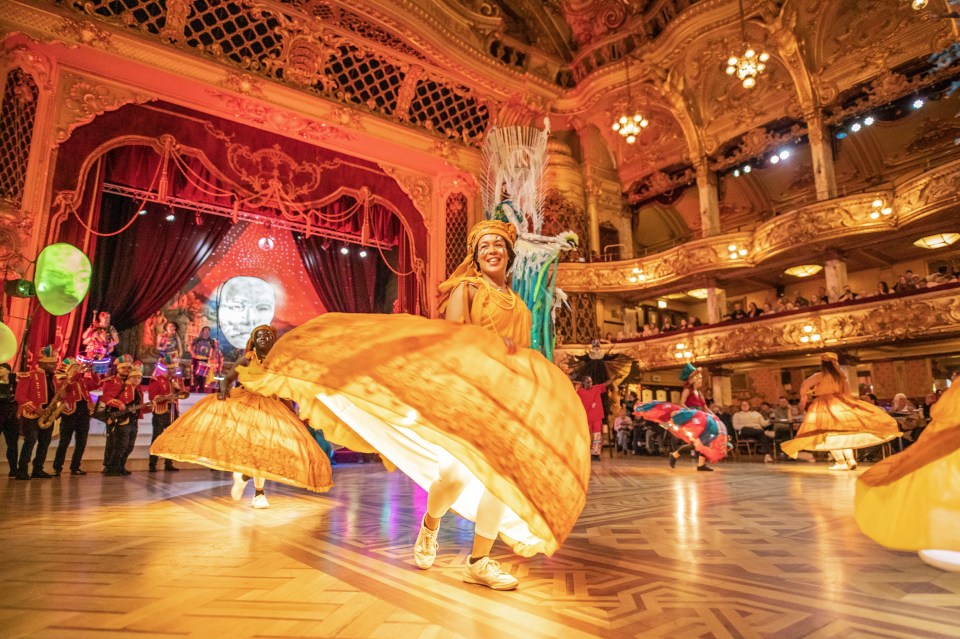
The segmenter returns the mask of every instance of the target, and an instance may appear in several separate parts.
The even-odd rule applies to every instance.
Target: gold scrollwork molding
[[[343,128],[298,115],[285,110],[272,107],[262,102],[214,90],[207,90],[208,94],[221,102],[224,108],[243,121],[265,127],[284,134],[298,136],[303,139],[312,142],[335,140],[346,142],[354,142],[359,138],[356,134]]]
[[[933,288],[927,292],[903,298],[886,299],[833,309],[823,308],[797,315],[773,316],[744,324],[732,324],[703,328],[693,333],[672,334],[639,342],[614,344],[612,349],[635,359],[642,370],[672,368],[685,361],[676,359],[677,344],[683,344],[683,350],[692,352],[697,364],[716,364],[750,360],[759,356],[796,355],[806,352],[875,346],[908,340],[960,335],[960,287]],[[569,354],[580,354],[588,345],[565,345],[559,358]]]
[[[62,18],[62,22],[55,30],[56,35],[80,45],[84,45],[109,51],[115,50],[115,46],[112,40],[112,34],[105,30],[95,23],[89,20],[78,21],[67,18]]]
[[[410,198],[422,217],[427,228],[428,233],[432,234],[432,224],[431,209],[433,194],[432,181],[429,177],[413,174],[392,166],[380,164],[382,170],[389,176],[396,180],[400,187]]]
[[[62,76],[62,96],[57,115],[55,140],[58,145],[67,140],[75,129],[91,122],[98,116],[106,112],[115,110],[127,104],[135,103],[139,104],[149,101],[152,97],[123,86],[110,83],[104,83],[65,71]]]
[[[955,204],[960,185],[960,159],[901,183],[895,189],[842,197],[810,204],[772,218],[753,231],[727,234],[691,241],[654,255],[634,260],[609,263],[565,263],[560,265],[558,285],[570,292],[602,292],[635,291],[671,283],[699,273],[729,270],[758,265],[801,244],[810,244],[895,230]],[[873,218],[875,211],[873,204],[878,199],[895,209],[892,215]],[[734,259],[730,258],[732,245],[738,253],[747,252]]]
[[[52,65],[48,56],[27,45],[18,44],[0,49],[0,71],[5,72],[15,68],[21,68],[29,74],[42,92],[49,94],[53,92],[52,73]]]
[[[17,203],[7,199],[0,199],[0,261],[6,262],[22,251],[22,247],[28,244],[33,228],[35,216],[22,210]]]

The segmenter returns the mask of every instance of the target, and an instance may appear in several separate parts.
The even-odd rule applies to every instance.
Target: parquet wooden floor
[[[0,637],[205,637],[496,638],[765,637],[775,638],[960,637],[960,574],[944,573],[923,564],[913,554],[887,551],[861,536],[850,516],[855,474],[827,472],[825,464],[721,464],[717,473],[695,473],[689,463],[671,472],[661,460],[625,458],[596,464],[588,504],[572,536],[554,558],[518,559],[497,544],[498,560],[522,581],[518,592],[500,593],[462,583],[459,577],[473,528],[449,514],[441,527],[439,560],[432,571],[419,571],[410,555],[426,496],[405,477],[372,465],[336,466],[333,492],[320,496],[268,483],[269,510],[251,510],[249,489],[241,503],[230,500],[228,475],[202,470],[108,478],[96,475],[0,484]]]

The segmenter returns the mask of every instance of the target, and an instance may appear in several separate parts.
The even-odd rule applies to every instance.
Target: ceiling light
[[[344,246],[340,248],[340,252],[342,255],[346,255],[349,254],[349,248]]]
[[[747,249],[743,248],[740,248],[738,251],[739,255],[742,256],[746,256],[748,252]]]
[[[628,278],[628,281],[631,283],[637,283],[637,277],[633,276],[632,276]]]
[[[634,267],[632,271],[634,273],[632,274],[638,275],[642,272],[640,268],[638,267]]]
[[[960,233],[941,233],[923,237],[913,242],[915,246],[932,250],[947,247],[952,245],[960,239]]]
[[[747,174],[751,172],[753,170],[752,169],[751,165],[747,165],[743,167],[743,173]]]
[[[167,221],[171,222],[176,220],[175,214],[171,212],[172,213],[168,213],[165,217],[166,221]]]
[[[787,150],[781,150],[779,154],[779,158],[783,160],[785,160],[790,156],[790,152]]]
[[[275,241],[274,238],[267,236],[261,237],[258,241],[258,245],[259,249],[265,251],[269,251],[273,249],[275,245]]]
[[[919,109],[923,107],[924,105],[924,100],[921,98],[917,98],[912,104],[913,108],[915,109]]]
[[[138,211],[138,215],[143,216],[148,214],[148,211],[144,208],[145,209],[141,209]]]
[[[780,159],[779,155],[775,155],[770,158],[770,162],[771,164],[775,164],[779,163]]]
[[[639,134],[649,125],[649,121],[641,114],[633,109],[629,71],[629,66],[630,58],[626,55],[625,62],[627,97],[626,113],[620,115],[611,126],[612,130],[620,134],[625,140],[627,144],[634,144]]]
[[[359,257],[361,258],[365,258],[367,255],[367,251],[362,249],[362,250],[359,251]]]
[[[733,172],[734,177],[740,177],[741,173],[740,169],[735,169]]]
[[[736,251],[737,250],[737,246],[735,244],[731,244],[729,245],[728,246],[728,251],[731,252],[731,253]]]
[[[914,11],[919,11],[925,8],[928,4],[928,0],[911,0],[911,6]]]
[[[871,126],[875,121],[875,119],[871,116],[869,116],[864,119],[864,125],[869,126]]]
[[[850,126],[850,130],[855,133],[860,131],[862,127],[860,123],[859,122],[855,122]]]
[[[806,265],[800,265],[788,268],[784,272],[785,274],[800,278],[812,276],[820,272],[824,268],[820,265],[814,264],[808,264]]]
[[[664,300],[657,300],[657,307],[660,309],[666,309],[667,307],[667,302]]]
[[[708,292],[706,288],[700,288],[687,291],[686,295],[698,299],[706,299],[708,296]]]

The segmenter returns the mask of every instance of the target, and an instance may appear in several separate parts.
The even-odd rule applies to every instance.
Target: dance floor
[[[850,515],[855,473],[830,473],[823,464],[722,463],[716,473],[696,473],[689,462],[671,472],[663,460],[606,459],[595,467],[587,506],[570,538],[555,557],[517,558],[497,544],[497,559],[522,582],[518,591],[502,593],[462,583],[459,578],[473,528],[450,514],[443,521],[437,565],[430,571],[417,570],[410,555],[426,496],[408,480],[377,465],[341,465],[334,468],[336,487],[322,496],[267,483],[270,510],[250,509],[251,486],[240,503],[230,500],[228,475],[201,470],[113,478],[96,475],[4,483],[0,489],[0,637],[267,637],[339,637],[392,639],[439,637],[542,638],[703,637],[960,637],[960,576],[927,567],[912,554],[885,550],[860,535]]]

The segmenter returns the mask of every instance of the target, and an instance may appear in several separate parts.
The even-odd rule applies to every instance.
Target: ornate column
[[[843,259],[843,254],[837,251],[832,251],[828,254],[828,258],[824,264],[824,272],[826,283],[826,289],[831,301],[835,301],[843,292],[844,287],[848,282],[846,262]]]
[[[719,206],[718,185],[716,173],[708,168],[707,157],[702,157],[695,164],[700,208],[701,230],[703,238],[720,234],[721,230],[719,215]]]
[[[808,137],[811,149],[812,160],[816,193],[818,201],[834,198],[838,195],[832,149],[828,131],[819,110],[804,114],[808,127]]]
[[[707,288],[707,322],[713,324],[722,321],[726,305],[725,292],[717,288],[715,283],[711,283]]]
[[[599,183],[592,178],[588,177],[584,185],[585,205],[588,219],[589,241],[589,250],[593,253],[600,255],[599,210],[599,199],[602,193],[602,188]]]

